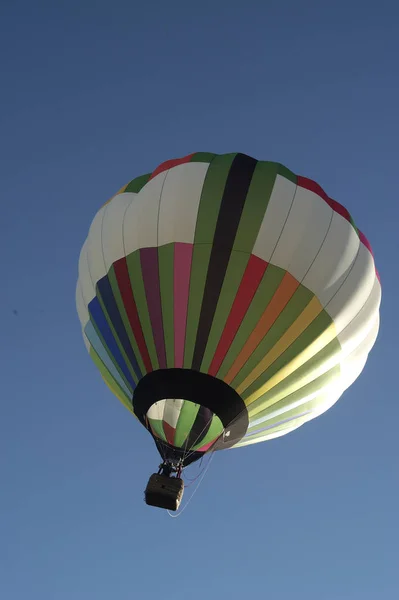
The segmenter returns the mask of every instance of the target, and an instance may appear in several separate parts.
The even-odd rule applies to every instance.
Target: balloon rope
[[[175,514],[171,513],[169,510],[167,511],[170,517],[172,518],[176,518],[180,516],[185,510],[192,500],[197,491],[201,484],[207,472],[214,457],[214,453],[211,453],[211,457],[208,462],[208,463],[204,469],[201,477],[198,482],[197,486],[195,487],[193,492],[187,502],[180,511],[179,511]]]
[[[212,414],[199,434],[194,441],[194,442],[191,447],[191,448],[195,447],[195,446],[200,438],[207,428],[212,420],[214,415]],[[188,454],[184,454],[183,459],[183,461],[191,456],[197,451],[191,449],[191,453],[189,450]]]

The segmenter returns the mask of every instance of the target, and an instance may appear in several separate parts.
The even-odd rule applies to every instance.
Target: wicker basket
[[[183,496],[184,488],[184,483],[181,478],[173,477],[168,477],[161,474],[152,474],[149,480],[145,492],[145,502],[149,505],[174,511],[178,510]]]

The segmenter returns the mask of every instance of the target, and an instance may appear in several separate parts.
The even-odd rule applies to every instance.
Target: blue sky
[[[399,213],[397,195],[399,81],[397,73],[399,7],[395,1],[295,2],[174,2],[3,0],[0,7],[1,114],[0,123],[2,292],[0,296],[2,389],[0,408],[0,597],[9,600],[87,600],[175,598],[256,598],[323,600],[371,600],[394,597],[399,586],[397,533],[399,522],[397,355],[397,273]],[[108,392],[86,354],[74,305],[78,255],[92,217],[103,202],[132,177],[150,171],[163,160],[200,150],[215,152],[242,151],[262,159],[281,161],[295,172],[313,178],[349,209],[372,243],[383,286],[382,323],[379,338],[362,376],[331,411],[290,435],[263,445],[216,454],[208,474],[186,512],[176,520],[143,504],[143,486],[159,460],[149,435]]]

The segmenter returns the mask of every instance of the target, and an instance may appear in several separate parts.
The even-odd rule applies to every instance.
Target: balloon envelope
[[[365,236],[357,229],[348,211],[309,179],[297,176],[279,163],[259,161],[243,154],[197,153],[161,164],[154,172],[134,179],[100,209],[93,221],[80,255],[76,302],[85,342],[92,358],[110,389],[152,434],[163,456],[184,455],[186,465],[207,450],[249,445],[286,434],[329,409],[360,374],[378,334],[381,288],[371,249]]]

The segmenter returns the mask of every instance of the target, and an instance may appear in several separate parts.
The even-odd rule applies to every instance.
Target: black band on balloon
[[[148,373],[140,380],[133,394],[133,408],[136,415],[143,425],[147,426],[146,415],[151,406],[157,401],[176,398],[190,401],[207,408],[219,418],[224,428],[224,434],[216,443],[213,449],[226,449],[238,443],[246,434],[248,426],[248,414],[246,406],[239,394],[225,382],[210,375],[189,369],[178,369],[161,369]]]

